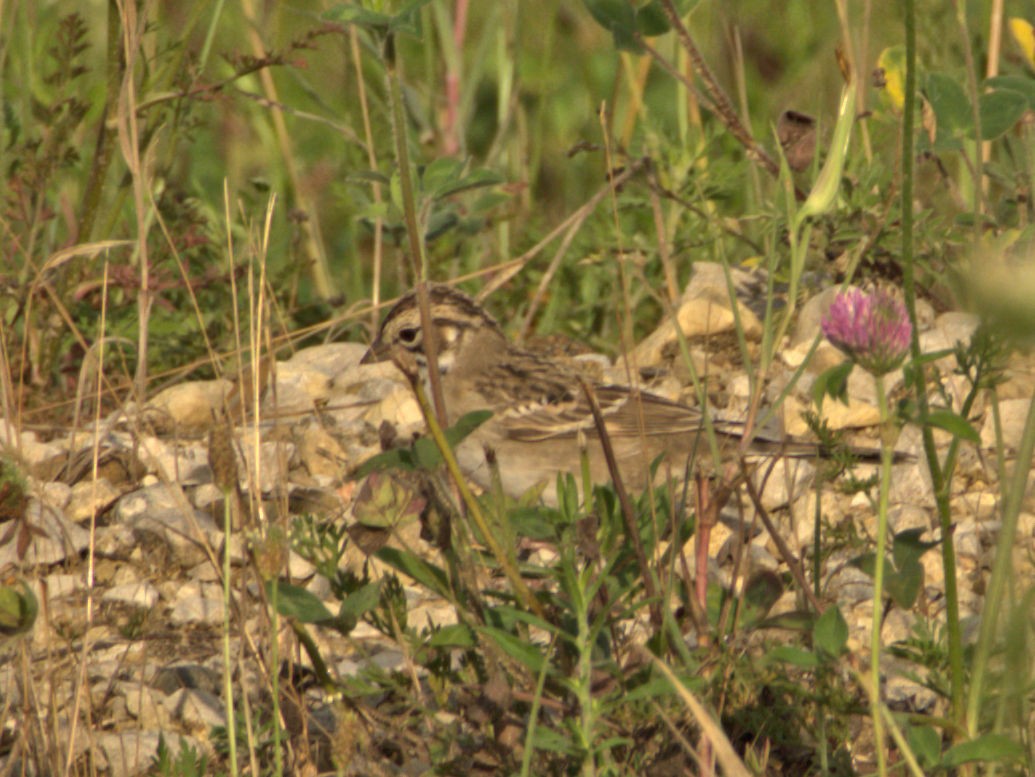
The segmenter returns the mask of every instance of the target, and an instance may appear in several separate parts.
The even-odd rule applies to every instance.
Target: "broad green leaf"
[[[895,535],[892,545],[892,554],[896,567],[900,569],[911,563],[918,562],[921,556],[928,550],[940,544],[938,540],[930,541],[924,541],[920,539],[924,533],[924,529],[916,528],[903,531]]]
[[[832,604],[826,608],[816,621],[813,631],[813,643],[815,650],[833,658],[840,656],[845,650],[848,637],[848,626],[838,607]]]
[[[492,171],[483,168],[472,171],[467,175],[443,183],[434,190],[432,197],[439,198],[465,191],[497,185],[505,181],[502,176]]]
[[[1004,89],[1023,94],[1027,99],[1029,109],[1035,110],[1035,78],[1017,75],[1001,75],[986,80],[983,85],[988,88],[995,89]]]
[[[924,578],[924,569],[918,562],[912,561],[897,569],[892,569],[889,564],[885,569],[884,592],[897,605],[904,610],[912,607],[918,597]]]
[[[741,622],[743,626],[750,628],[765,617],[782,595],[785,587],[777,574],[767,571],[754,574],[748,581],[743,592],[742,599]]]
[[[535,729],[533,740],[533,747],[537,750],[558,753],[569,756],[579,753],[577,742],[570,732],[560,733],[545,725],[538,725]]]
[[[541,671],[546,660],[542,648],[508,631],[488,626],[483,626],[478,629],[483,634],[508,655],[520,663],[533,674],[537,674]]]
[[[38,612],[38,602],[33,592],[26,583],[22,582],[17,589],[12,585],[0,585],[0,636],[9,637],[28,632],[34,625]]]
[[[660,0],[652,0],[642,5],[631,0],[582,0],[594,20],[611,33],[617,48],[640,52],[643,48],[636,37],[637,33],[645,37],[653,37],[667,32],[670,26],[662,8]],[[691,5],[690,0],[678,0],[674,4],[678,13],[681,17]]]
[[[358,479],[375,472],[393,468],[410,469],[421,468],[427,470],[436,469],[442,462],[441,454],[433,439],[422,437],[410,448],[395,448],[373,456],[354,470],[352,477]],[[492,415],[488,410],[472,412],[464,415],[456,424],[445,431],[447,441],[453,449]]]
[[[971,424],[961,416],[949,410],[936,410],[929,413],[925,420],[928,425],[941,429],[965,441],[976,443],[980,443],[980,436]]]
[[[941,761],[941,735],[933,726],[916,726],[910,728],[908,732],[908,742],[923,767],[932,768]]]
[[[416,582],[446,599],[451,599],[453,594],[448,577],[442,569],[418,557],[411,553],[390,547],[384,547],[377,551],[376,557],[397,570],[413,578]]]
[[[767,658],[801,668],[810,669],[820,666],[821,662],[817,655],[813,652],[789,645],[781,645],[770,650],[766,655]]]
[[[339,610],[339,618],[345,617],[354,619],[358,622],[361,617],[379,604],[383,578],[378,581],[367,583],[346,596]]]
[[[978,761],[996,762],[1021,761],[1025,758],[1026,752],[1024,746],[1010,738],[1000,734],[986,734],[969,741],[961,743],[950,748],[943,756],[942,763],[945,767],[954,768],[963,764]]]
[[[516,507],[508,513],[509,522],[519,536],[541,541],[548,540],[556,540],[558,536],[557,528],[562,522],[559,511],[546,507],[530,507]]]
[[[416,36],[420,36],[420,8],[431,0],[411,0],[402,10],[393,15],[375,12],[355,3],[342,3],[331,8],[323,14],[324,18],[344,24],[353,24],[377,33],[399,32]]]
[[[477,643],[470,627],[464,624],[457,623],[437,628],[428,641],[429,646],[437,648],[474,648]]]
[[[304,588],[283,582],[279,582],[277,588],[277,597],[276,610],[281,616],[293,618],[303,623],[317,623],[334,620],[334,616],[314,594]],[[272,601],[273,587],[273,581],[265,581],[267,595]]]
[[[422,168],[420,175],[420,182],[423,191],[434,197],[438,189],[461,178],[464,170],[464,162],[448,157],[440,157],[435,159]]]
[[[998,89],[981,94],[979,100],[979,110],[981,125],[982,140],[993,140],[1004,134],[1014,127],[1028,109],[1028,99],[1023,93],[1007,89]]]
[[[374,473],[367,477],[360,489],[355,501],[353,512],[356,521],[369,528],[390,529],[400,527],[419,517],[426,504],[426,499],[405,483],[390,474]]]
[[[821,409],[824,397],[828,396],[848,405],[847,388],[848,379],[855,363],[847,359],[839,365],[826,370],[817,377],[812,388],[813,402]]]
[[[960,147],[959,139],[973,132],[973,115],[970,103],[959,80],[944,73],[932,73],[927,78],[925,94],[937,118],[937,134],[934,145],[936,149],[948,150]]]

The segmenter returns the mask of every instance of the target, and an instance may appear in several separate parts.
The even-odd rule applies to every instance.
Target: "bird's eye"
[[[398,334],[399,340],[404,344],[411,345],[417,342],[419,338],[419,329],[415,327],[408,327],[400,330]]]

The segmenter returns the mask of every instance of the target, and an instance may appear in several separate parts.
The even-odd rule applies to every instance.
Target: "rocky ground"
[[[175,746],[180,737],[203,753],[212,749],[211,728],[223,724],[221,566],[224,492],[214,484],[208,441],[214,410],[248,395],[227,381],[180,384],[157,395],[144,408],[128,408],[49,439],[9,423],[0,428],[6,450],[28,474],[28,498],[0,524],[0,569],[3,581],[25,580],[41,608],[33,630],[0,646],[0,774],[19,773],[21,765],[72,761],[85,773],[129,775],[147,770],[162,734]],[[266,520],[285,525],[289,514],[316,512],[344,524],[352,522],[356,488],[345,476],[354,466],[379,450],[379,429],[386,420],[403,433],[420,425],[418,409],[390,365],[358,365],[362,344],[332,344],[306,349],[275,365],[257,422],[236,428],[243,495],[262,494]],[[975,625],[998,525],[999,495],[992,417],[981,399],[972,422],[981,432],[981,447],[964,446],[953,499],[964,627]],[[746,407],[748,386],[731,330],[733,319],[724,278],[716,266],[700,265],[677,316],[718,411],[734,418]],[[260,518],[252,518],[231,535],[235,635],[231,645],[240,704],[267,704],[261,661],[270,634],[262,593],[247,565],[248,543]],[[812,465],[799,462],[770,476],[763,499],[795,553],[811,547],[813,527]],[[363,623],[347,638],[317,631],[317,641],[333,675],[353,675],[366,663],[404,671],[407,660],[397,645]],[[871,622],[871,579],[847,562],[859,551],[846,548],[827,560],[828,588],[850,624],[850,647],[865,654]],[[896,464],[891,502],[891,530],[920,528],[937,537],[930,481],[918,460]],[[691,396],[670,323],[642,342],[633,362],[650,376],[653,389],[677,398]],[[824,405],[831,426],[851,430],[857,443],[875,445],[877,413],[871,380],[857,369],[850,380],[848,406],[828,400]],[[1032,359],[1015,355],[997,392],[1006,449],[1015,447],[1035,384]],[[812,348],[829,291],[807,302],[771,376],[769,396],[774,399]],[[342,722],[320,690],[312,688],[297,702],[308,722],[309,774],[325,768]],[[924,592],[914,610],[891,609],[885,625],[884,644],[905,638],[920,615],[938,617],[944,605],[940,555],[925,554]],[[783,407],[781,422],[791,435],[807,432],[800,418],[814,377],[843,358],[823,342]],[[972,316],[922,309],[923,350],[950,349],[975,329]],[[831,524],[849,520],[861,535],[873,537],[875,515],[866,496],[849,497],[827,488],[821,502]],[[751,517],[730,509],[713,535],[712,577],[728,584],[734,547]],[[929,710],[938,700],[888,662],[887,700]],[[407,590],[412,622],[451,623],[454,611],[416,586]],[[1028,499],[1015,546],[1015,570],[1031,579],[1035,508]],[[326,580],[294,552],[287,563],[291,579],[336,607]],[[766,531],[747,536],[750,568],[780,570],[784,562]],[[943,387],[957,403],[968,388],[949,355],[937,363]],[[739,310],[751,348],[756,349],[761,326],[748,303]],[[627,369],[590,355],[589,367],[622,382]],[[896,444],[906,454],[920,455],[919,433],[907,426]],[[412,549],[425,547],[414,524],[392,540]],[[289,657],[306,664],[286,629],[280,641]],[[367,560],[359,550],[343,563],[359,565]],[[899,374],[888,382],[893,393],[902,385]],[[793,607],[793,596],[775,607]]]

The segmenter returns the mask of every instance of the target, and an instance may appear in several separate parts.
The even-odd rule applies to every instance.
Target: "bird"
[[[457,446],[457,461],[465,475],[483,488],[490,488],[494,459],[503,492],[516,499],[537,488],[544,503],[557,505],[556,476],[567,473],[580,478],[584,450],[588,459],[590,478],[595,485],[610,481],[610,474],[584,382],[594,396],[625,488],[640,492],[652,484],[652,464],[660,455],[677,476],[688,467],[715,470],[703,411],[639,388],[589,380],[567,364],[510,342],[497,320],[480,304],[460,290],[444,284],[428,284],[427,293],[443,399],[451,423],[471,411],[488,410],[493,415]],[[427,385],[428,359],[424,348],[430,334],[423,330],[416,290],[402,296],[387,313],[360,363],[367,364],[390,360],[398,364],[414,364]],[[768,434],[752,438],[747,451],[754,455],[806,458],[826,453],[820,444]],[[721,461],[736,455],[746,429],[742,422],[712,417],[711,421]]]

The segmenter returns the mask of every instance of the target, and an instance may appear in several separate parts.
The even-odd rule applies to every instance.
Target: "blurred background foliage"
[[[0,84],[3,90],[0,302],[7,359],[23,393],[64,400],[100,334],[102,291],[107,288],[106,330],[123,373],[169,380],[221,371],[219,356],[234,351],[234,313],[247,313],[247,268],[262,258],[275,307],[274,334],[305,331],[313,338],[361,337],[372,320],[363,301],[387,299],[411,285],[397,195],[383,40],[369,14],[402,20],[393,40],[433,279],[498,276],[497,267],[524,255],[520,270],[490,302],[507,320],[521,320],[541,283],[545,289],[530,328],[576,336],[607,352],[619,351],[621,328],[637,337],[652,327],[697,260],[762,262],[785,253],[786,184],[747,161],[744,150],[681,83],[644,52],[616,47],[633,39],[600,23],[625,2],[540,0],[516,2],[167,2],[15,2],[0,5]],[[816,117],[820,154],[792,179],[805,192],[818,169],[844,81],[835,53],[840,46],[859,75],[860,120],[845,174],[840,208],[815,231],[813,254],[822,277],[840,277],[836,260],[862,244],[869,269],[894,279],[898,238],[894,231],[899,118],[872,84],[880,53],[901,43],[901,19],[887,8],[799,0],[678,3],[702,54],[758,142],[777,158],[776,125],[786,109]],[[918,254],[928,287],[948,303],[952,283],[946,272],[966,235],[965,160],[962,152],[921,169]],[[966,26],[949,3],[922,2],[921,63],[965,84],[969,52],[985,49],[986,8],[968,3]],[[1024,225],[1027,152],[1012,155],[996,201],[1002,224]],[[599,197],[571,230],[561,255],[557,238],[525,254],[607,188],[608,175],[636,164],[644,168],[613,196]],[[677,71],[690,75],[688,59],[671,32],[648,41]],[[144,264],[153,300],[144,317],[137,311]],[[1021,55],[1006,48],[1003,68],[1029,77]],[[150,329],[144,373],[139,367],[141,321]],[[264,213],[275,194],[268,245],[262,243]],[[658,12],[656,0],[630,6]]]

